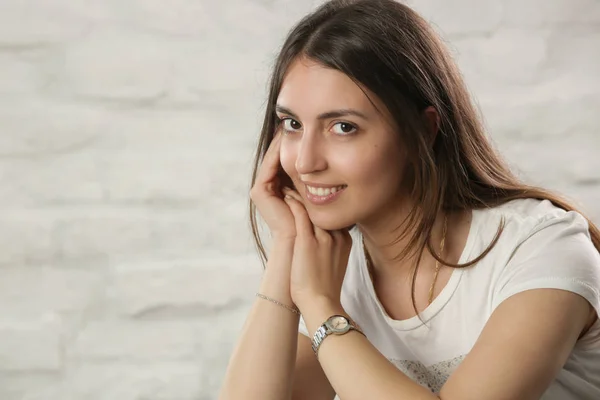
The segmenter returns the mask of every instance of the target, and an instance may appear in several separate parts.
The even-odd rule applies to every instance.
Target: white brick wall
[[[293,22],[321,1],[212,0],[107,0],[100,2],[60,0],[4,0],[0,2],[0,354],[0,400],[202,400],[215,398],[233,343],[242,324],[261,271],[251,243],[246,215],[249,168],[259,125],[269,65],[279,43]],[[410,0],[444,33],[486,117],[490,133],[515,167],[535,182],[564,191],[579,201],[595,220],[600,222],[600,119],[600,2],[591,0]]]

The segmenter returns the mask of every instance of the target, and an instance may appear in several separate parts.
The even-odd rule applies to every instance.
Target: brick
[[[23,46],[53,44],[77,37],[85,33],[87,29],[86,21],[72,16],[49,2],[40,3],[32,0],[24,1],[4,1],[0,3],[0,14],[2,21],[0,25],[0,45],[9,46]]]
[[[83,313],[98,297],[104,286],[104,271],[75,269],[62,269],[36,266],[29,268],[0,268],[0,314],[4,317],[21,318],[25,316],[36,317],[42,317],[48,314],[54,314],[67,313],[72,314]]]
[[[526,1],[514,0],[503,0],[504,10],[504,23],[522,27],[546,27],[551,24],[564,25],[566,23],[572,23],[579,24],[589,22],[591,23],[600,21],[600,5],[595,0],[555,0],[551,1],[539,0],[530,0]]]
[[[213,29],[217,24],[213,15],[210,11],[210,3],[187,0],[176,0],[171,2],[169,7],[165,8],[163,3],[153,0],[149,1],[137,0],[129,1],[126,7],[120,6],[118,1],[112,0],[106,10],[112,13],[111,19],[118,19],[121,24],[128,26],[150,29],[157,31],[184,36],[201,36],[205,35]]]
[[[62,378],[60,374],[56,373],[26,372],[21,373],[9,372],[0,372],[0,398],[3,400],[44,400],[57,399],[56,395],[60,387]]]
[[[492,137],[500,143],[504,143],[508,146],[517,148],[522,145],[518,141],[539,140],[543,138],[562,141],[563,150],[568,150],[564,155],[549,152],[538,152],[540,161],[546,157],[565,157],[577,150],[585,143],[589,144],[594,140],[591,136],[596,122],[595,111],[600,103],[600,96],[589,96],[573,94],[571,99],[543,99],[545,90],[533,91],[528,94],[523,91],[514,91],[514,95],[523,94],[523,97],[513,103],[502,104],[501,98],[488,100],[484,107],[487,112],[489,123],[491,127]],[[568,166],[556,164],[556,168],[563,170]],[[564,140],[566,135],[571,140],[566,144]],[[538,158],[529,158],[533,164]],[[592,163],[594,158],[584,158]],[[557,98],[562,95],[556,93]],[[544,173],[544,168],[539,170]],[[565,114],[564,110],[570,110]]]
[[[482,81],[493,84],[493,88],[486,87],[481,89],[492,89],[496,92],[502,90],[502,85],[511,84],[516,86],[530,83],[539,78],[539,74],[547,55],[548,48],[547,37],[541,32],[533,36],[529,30],[503,28],[494,31],[490,36],[477,36],[467,37],[453,42],[457,48],[462,68],[469,80]],[[475,93],[487,93],[481,90]]]
[[[434,0],[413,0],[405,2],[424,17],[431,22],[445,35],[465,35],[477,33],[479,34],[493,31],[501,25],[502,21],[502,2],[491,0],[484,0],[480,1],[466,0],[440,1]]]
[[[149,319],[158,318],[200,318],[218,313],[222,309],[235,309],[245,302],[257,288],[262,270],[259,264],[258,257],[254,255],[234,257],[221,257],[191,260],[173,261],[157,263],[118,264],[114,270],[114,287],[109,288],[115,309],[130,316]]]
[[[93,321],[87,324],[70,347],[68,354],[69,359],[79,363],[83,361],[135,362],[179,360],[194,360],[200,339],[194,324],[188,321],[128,321],[110,320],[108,321]]]
[[[0,99],[11,97],[13,99],[19,95],[30,94],[34,92],[41,83],[41,75],[35,66],[13,54],[0,53],[0,74],[3,78],[0,82]]]
[[[572,74],[579,77],[583,85],[583,80],[587,80],[588,88],[597,94],[600,87],[600,79],[597,73],[598,69],[598,58],[592,55],[597,54],[598,43],[600,42],[600,31],[592,26],[580,25],[575,24],[561,29],[560,34],[552,37],[549,55],[547,62],[549,70],[555,74]],[[597,2],[598,9],[600,15],[600,6]]]
[[[530,155],[539,149],[539,142],[533,138],[529,141],[521,139],[518,146],[511,147],[505,154],[513,160],[518,161],[519,168],[536,181],[543,185],[573,184],[578,181],[582,183],[600,181],[597,173],[600,169],[600,165],[594,145],[596,139],[593,134],[571,136],[569,145],[564,145],[564,136],[549,137],[544,140],[544,146],[546,150],[543,155],[539,154],[533,159]]]
[[[191,41],[177,41],[169,36],[111,27],[95,31],[82,40],[68,46],[65,51],[65,61],[56,71],[56,78],[51,89],[53,93],[103,101],[129,102],[135,104],[151,104],[192,103],[201,104],[206,101],[203,94],[219,96],[219,92],[246,89],[254,90],[260,87],[255,78],[255,71],[262,61],[259,54],[244,48],[218,47],[206,39]]]
[[[21,168],[27,172],[25,160],[34,160],[38,162],[29,164],[29,168],[39,167],[39,160],[45,158],[51,166],[54,157],[72,153],[76,154],[92,144],[95,138],[107,128],[107,117],[105,112],[96,108],[85,105],[78,105],[55,103],[49,103],[37,100],[13,100],[0,109],[0,117],[4,124],[5,134],[0,138],[2,147],[2,164],[8,163],[6,159],[13,160]],[[53,134],[44,134],[48,129],[52,129]],[[76,173],[76,171],[63,171],[63,173]]]
[[[128,364],[124,363],[106,364],[84,364],[74,367],[68,372],[61,390],[54,398],[62,400],[117,400],[197,400],[202,393],[200,383],[201,367],[193,362],[154,362],[152,363]]]
[[[106,27],[104,30],[97,30],[83,40],[72,44],[66,49],[65,62],[57,72],[57,80],[55,84],[61,92],[70,92],[79,96],[142,101],[146,101],[161,97],[168,88],[173,51],[168,41],[158,37]]]
[[[3,319],[0,323],[0,371],[27,371],[32,370],[50,372],[59,372],[62,367],[62,328],[59,320],[50,315],[42,319],[33,320],[15,319]]]
[[[5,229],[0,232],[1,241],[12,245],[0,255],[0,265],[39,264],[49,262],[97,262],[110,259],[140,259],[178,257],[196,258],[205,252],[204,247],[216,253],[239,254],[251,250],[252,246],[245,216],[245,204],[241,203],[234,207],[224,208],[222,220],[207,219],[205,215],[194,209],[180,211],[149,208],[150,212],[142,207],[123,208],[122,210],[98,207],[95,211],[82,207],[63,214],[54,211],[0,212],[0,222]],[[231,215],[225,215],[227,210],[236,211]]]
[[[220,126],[233,131],[236,124],[251,123],[248,115],[236,122],[221,123],[205,112],[175,111],[106,112],[85,104],[76,106],[63,104],[40,103],[27,110],[22,102],[0,110],[0,117],[5,121],[7,132],[0,140],[3,151],[10,158],[3,161],[1,178],[3,184],[0,189],[3,204],[57,206],[81,204],[113,203],[126,206],[153,206],[194,207],[219,196],[227,195],[232,202],[241,197],[246,201],[249,185],[252,142],[257,138],[257,133],[236,141],[234,135],[217,134]],[[60,133],[39,137],[39,132],[52,125]],[[36,119],[28,118],[31,112],[36,114]]]
[[[495,100],[499,103],[519,104],[529,101],[535,102],[540,101],[550,102],[566,100],[597,94],[600,87],[600,79],[596,73],[597,65],[595,58],[590,56],[594,51],[600,38],[600,34],[585,27],[564,27],[557,37],[551,29],[537,30],[518,28],[503,28],[488,36],[475,36],[453,41],[461,68],[476,97],[485,101]],[[494,117],[494,112],[488,115]]]
[[[45,260],[52,259],[57,257],[57,251],[53,235],[53,225],[52,221],[45,220],[38,220],[34,223],[29,219],[29,223],[25,224],[13,215],[6,215],[8,214],[5,210],[4,213],[0,212],[0,219],[2,228],[0,231],[0,243],[4,243],[3,250],[0,254],[0,266],[13,265],[34,264]],[[10,214],[15,214],[11,209]]]

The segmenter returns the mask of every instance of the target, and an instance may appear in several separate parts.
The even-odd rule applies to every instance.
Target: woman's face
[[[401,178],[405,165],[406,156],[390,118],[379,112],[356,83],[339,71],[327,68],[315,62],[305,59],[299,59],[291,65],[285,77],[277,101],[277,113],[284,136],[281,145],[281,164],[302,197],[310,218],[315,225],[326,230],[335,230],[381,218],[397,204],[401,191]],[[367,91],[379,110],[386,110],[382,103]]]

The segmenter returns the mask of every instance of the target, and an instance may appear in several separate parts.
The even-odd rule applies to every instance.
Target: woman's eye
[[[353,125],[345,122],[339,122],[334,125],[334,132],[339,135],[349,135],[355,132],[357,128]]]
[[[282,121],[284,130],[290,132],[294,132],[298,130],[302,127],[300,123],[290,118],[283,118]]]

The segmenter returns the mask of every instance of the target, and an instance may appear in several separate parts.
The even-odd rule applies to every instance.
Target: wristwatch
[[[340,315],[333,315],[326,320],[317,330],[314,335],[312,341],[312,348],[316,356],[321,344],[326,337],[332,334],[337,335],[343,335],[351,330],[355,330],[364,335],[361,329],[349,319],[347,317]]]

